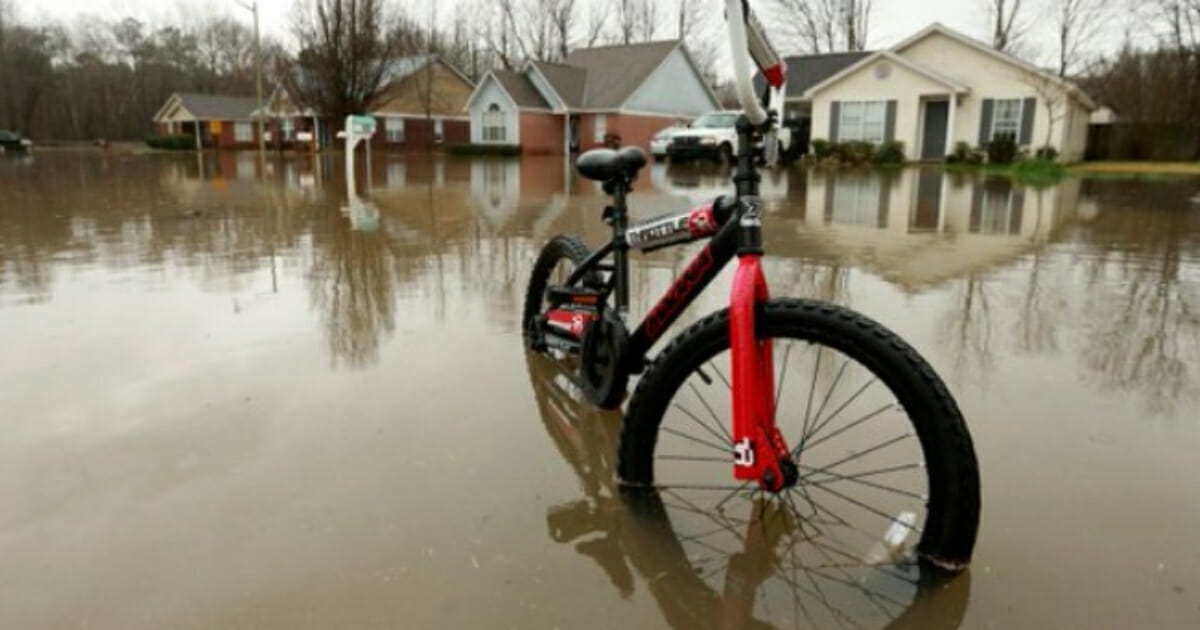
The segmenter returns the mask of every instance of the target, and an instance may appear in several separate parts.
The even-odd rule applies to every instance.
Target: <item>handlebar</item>
[[[780,101],[787,74],[786,64],[769,41],[763,28],[749,7],[748,0],[725,0],[727,23],[731,47],[737,94],[744,113],[752,124],[761,125],[767,122],[768,116],[766,109],[772,101]],[[768,93],[762,104],[755,95],[751,74],[750,62],[751,57],[766,80]]]

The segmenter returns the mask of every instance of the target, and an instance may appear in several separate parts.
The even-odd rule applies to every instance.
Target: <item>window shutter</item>
[[[838,142],[840,119],[840,101],[834,101],[831,103],[830,118],[830,123],[829,140],[832,144]]]
[[[897,100],[888,100],[886,106],[885,131],[885,141],[890,142],[895,141],[895,132],[897,109]]]
[[[1026,98],[1023,103],[1021,128],[1019,135],[1019,145],[1027,145],[1031,144],[1034,123],[1037,106],[1037,99],[1033,98]]]
[[[984,99],[982,105],[982,109],[979,134],[978,146],[982,147],[987,145],[991,139],[990,137],[993,119],[994,99]]]

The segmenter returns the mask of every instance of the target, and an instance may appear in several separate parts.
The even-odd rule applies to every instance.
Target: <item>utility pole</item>
[[[239,5],[252,12],[254,20],[254,43],[256,63],[256,92],[259,152],[263,170],[265,170],[265,116],[263,99],[262,80],[263,62],[262,58],[259,19],[259,10],[257,0],[252,3],[248,3],[241,0],[234,0]]]

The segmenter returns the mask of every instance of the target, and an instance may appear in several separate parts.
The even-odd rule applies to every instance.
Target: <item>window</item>
[[[434,119],[433,126],[433,139],[435,143],[442,143],[444,139],[444,133],[443,120],[439,118],[440,119]]]
[[[405,140],[405,120],[402,118],[385,118],[385,131],[387,143],[403,143]]]
[[[992,132],[991,136],[992,140],[1001,135],[1009,135],[1015,140],[1020,137],[1020,129],[1022,117],[1022,99],[996,99],[994,103]]]
[[[483,117],[483,141],[501,143],[506,141],[506,126],[504,113],[497,104],[493,103],[488,108]]]
[[[607,134],[607,118],[606,114],[597,114],[595,117],[594,129],[595,127],[594,136],[594,142],[603,142],[606,134]]]
[[[875,173],[865,173],[855,174],[838,174],[834,179],[827,179],[827,186],[832,186],[832,200],[827,210],[825,219],[827,224],[878,227],[883,229],[887,224],[887,216],[882,204],[882,177]]]
[[[247,142],[251,142],[253,138],[252,123],[244,122],[239,122],[234,124],[234,131],[235,141],[240,143]]]
[[[861,101],[857,102],[842,102],[840,112],[838,131],[838,140],[843,141],[863,141],[877,144],[885,141],[886,101]]]
[[[281,141],[290,141],[294,140],[295,125],[293,120],[289,118],[281,119]]]

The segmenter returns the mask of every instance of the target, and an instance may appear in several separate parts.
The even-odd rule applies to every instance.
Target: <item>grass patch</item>
[[[1200,162],[1123,162],[1117,161],[1111,162],[1088,162],[1075,165],[1070,168],[1071,172],[1089,175],[1154,176],[1180,177],[1185,176],[1200,176]]]

